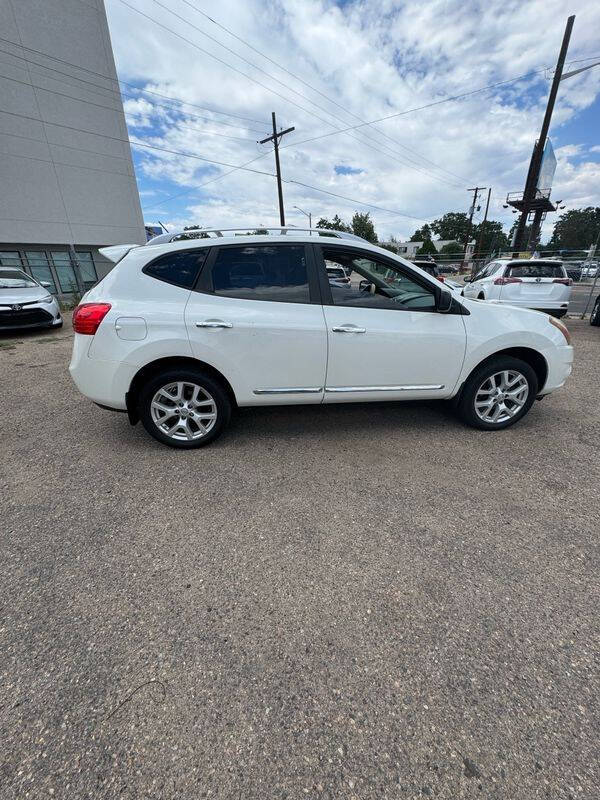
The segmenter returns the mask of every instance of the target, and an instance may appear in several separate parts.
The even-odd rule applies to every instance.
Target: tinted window
[[[155,278],[184,288],[191,289],[206,258],[207,249],[192,251],[185,250],[172,252],[159,258],[144,268],[143,272]]]
[[[338,264],[342,267],[347,267],[353,271],[351,282],[345,285],[330,283],[330,288],[334,305],[349,306],[397,310],[435,310],[435,294],[433,288],[429,289],[389,263],[379,261],[346,251],[333,248],[323,248],[323,256],[327,261]]]
[[[304,246],[266,245],[258,246],[229,247],[220,249],[212,269],[212,279],[214,292],[218,295],[243,299],[284,302],[310,303],[309,288]]]
[[[564,276],[562,265],[555,263],[541,263],[533,260],[530,264],[511,266],[508,271],[508,275],[512,277],[525,278],[563,278]]]

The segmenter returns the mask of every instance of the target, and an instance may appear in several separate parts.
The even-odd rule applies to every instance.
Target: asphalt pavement
[[[464,428],[441,403],[373,404],[240,410],[227,433],[210,448],[182,453],[163,447],[120,415],[100,410],[77,393],[67,372],[72,337],[68,330],[0,339],[1,482],[0,798],[290,798],[385,798],[596,799],[600,787],[598,525],[600,506],[600,329],[572,321],[577,358],[569,385],[543,401],[515,428],[492,434]]]

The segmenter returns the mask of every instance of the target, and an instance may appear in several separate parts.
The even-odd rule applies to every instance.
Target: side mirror
[[[41,281],[41,286],[45,288],[52,288],[53,284],[51,282],[45,281]]]
[[[442,290],[439,295],[437,305],[437,311],[440,313],[449,313],[452,307],[453,302],[452,293],[446,290]]]
[[[463,283],[467,283],[471,282],[471,277],[466,276],[468,277],[464,277],[463,281],[465,282]]]
[[[359,286],[359,291],[362,292],[370,292],[371,282],[365,279],[360,281]]]

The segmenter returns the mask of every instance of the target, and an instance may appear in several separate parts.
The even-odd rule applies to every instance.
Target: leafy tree
[[[201,225],[192,225],[190,226],[185,226],[184,229],[185,233],[180,236],[181,239],[198,239],[209,238],[209,235],[201,230]]]
[[[363,213],[355,212],[352,219],[352,233],[363,238],[372,243],[377,244],[378,240],[369,212]]]
[[[396,237],[391,236],[388,242],[379,242],[379,246],[393,253],[398,254],[399,243]]]
[[[431,224],[431,229],[437,236],[440,240],[451,240],[464,242],[467,233],[468,225],[468,215],[463,212],[450,212],[435,220]]]
[[[422,241],[431,240],[432,236],[432,232],[430,227],[427,223],[421,228],[417,229],[412,235],[409,241]]]
[[[320,218],[317,223],[317,228],[336,230],[344,232],[352,232],[352,228],[347,224],[336,214],[332,220],[325,218]]]
[[[561,215],[555,224],[549,244],[558,249],[586,249],[596,242],[600,229],[600,207],[589,206],[582,209],[572,209]]]
[[[461,254],[464,249],[462,245],[455,241],[452,241],[443,246],[440,250],[440,254]]]
[[[474,227],[473,236],[478,244],[479,238],[483,231],[480,248],[480,253],[487,253],[493,250],[507,250],[510,246],[510,240],[503,230],[503,226],[501,222],[492,220],[488,220]]]
[[[425,239],[422,246],[416,250],[416,255],[437,255],[437,250],[431,239]]]

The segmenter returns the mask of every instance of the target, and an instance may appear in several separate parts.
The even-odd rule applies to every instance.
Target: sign
[[[547,139],[541,163],[537,186],[537,190],[542,192],[551,190],[554,175],[556,170],[557,162],[556,157],[550,139]]]

